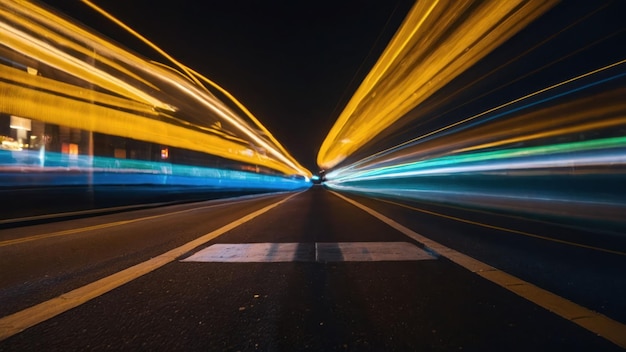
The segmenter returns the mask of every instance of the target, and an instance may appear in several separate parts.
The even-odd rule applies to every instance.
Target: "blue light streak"
[[[184,165],[162,162],[80,155],[72,155],[60,153],[25,150],[17,151],[0,150],[0,187],[37,187],[71,185],[144,185],[167,186],[190,186],[213,187],[220,190],[249,190],[288,191],[310,187],[310,181],[303,177],[291,177],[265,174],[236,170]]]

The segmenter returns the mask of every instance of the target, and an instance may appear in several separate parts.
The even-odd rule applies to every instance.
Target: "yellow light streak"
[[[0,14],[8,20],[19,25],[29,29],[32,33],[46,33],[46,37],[48,41],[54,43],[59,47],[63,47],[84,55],[102,63],[138,81],[155,90],[159,89],[132,71],[127,69],[116,61],[99,54],[99,50],[91,49],[101,45],[105,46],[107,52],[119,50],[105,41],[92,35],[88,35],[90,47],[73,42],[81,38],[75,34],[80,33],[87,36],[88,32],[82,30],[77,26],[55,15],[40,8],[35,7],[31,4],[26,4],[26,7],[34,11],[28,12],[20,11],[20,7],[13,7],[12,10],[18,12],[22,15],[29,17],[29,19],[23,19],[12,13],[0,10]],[[60,36],[56,31],[66,34]],[[123,57],[123,51],[117,54]],[[69,31],[62,30],[69,27]],[[129,56],[127,52],[125,56]]]
[[[0,22],[0,35],[3,39],[3,44],[8,47],[14,50],[64,72],[77,77],[85,81],[91,82],[103,88],[138,101],[142,102],[167,110],[171,110],[170,106],[166,104],[135,87],[104,71],[97,68],[92,65],[69,54],[49,44],[11,26],[3,22]]]
[[[274,146],[270,145],[256,133],[248,128],[248,126],[237,121],[234,125],[277,158],[294,168],[300,174],[311,178],[311,172],[300,165],[273,136],[247,108],[231,94],[226,90],[211,80],[184,65],[146,38],[103,9],[88,0],[80,0],[83,2],[142,41],[176,65],[184,72],[199,86],[206,90],[198,78],[209,84],[227,97],[242,111],[250,118],[253,122],[270,140]],[[236,119],[236,116],[229,117],[222,115],[229,120]]]
[[[616,62],[555,84],[489,109],[477,114],[445,126],[411,139],[391,148],[376,153],[365,159],[373,160],[380,155],[387,154],[394,149],[399,150],[406,146],[451,129],[508,107],[515,104],[566,85],[607,70],[626,64],[626,60],[621,60]],[[607,106],[612,106],[610,109],[618,111],[622,109],[623,91],[618,89],[616,97],[614,93],[609,93],[605,96],[594,97],[591,101],[583,100],[590,103],[590,105],[576,104],[581,112],[586,111],[590,108],[597,109],[595,104],[604,99],[608,99],[605,104],[605,108],[601,108],[596,113],[606,112]],[[353,163],[361,166],[366,165],[367,161],[364,159]],[[421,146],[421,153],[426,154],[428,148]],[[558,116],[566,116],[573,113],[560,111],[559,114],[566,114]],[[616,124],[623,124],[621,118]],[[616,122],[606,122],[610,124]],[[468,145],[466,142],[461,144]],[[401,154],[406,153],[401,151]],[[390,156],[385,159],[390,159]]]
[[[5,82],[0,80],[0,96],[10,96],[12,99],[0,99],[0,112],[64,126],[167,145],[206,153],[246,163],[259,165],[282,172],[287,175],[292,174],[294,170],[280,161],[262,156],[255,152],[250,152],[249,146],[223,139],[217,136],[183,127],[173,125],[165,122],[143,117],[116,109],[66,97]],[[8,69],[0,64],[0,73]],[[22,75],[29,75],[24,71]]]
[[[525,112],[515,116],[453,133],[417,143],[411,146],[407,142],[394,151],[390,149],[375,155],[380,157],[374,157],[354,163],[354,169],[365,169],[390,162],[397,163],[403,160],[418,160],[424,158],[431,158],[446,155],[529,142],[544,138],[551,138],[589,132],[621,128],[626,128],[626,102],[623,98],[626,94],[626,88],[619,88],[614,90],[570,102],[566,102],[550,107],[545,107],[529,113]],[[413,139],[414,143],[420,139]]]
[[[270,140],[273,144],[277,146],[282,153],[280,154],[289,159],[284,161],[288,162],[286,163],[293,165],[294,168],[300,170],[302,174],[308,177],[312,176],[311,172],[300,165],[288,152],[271,133],[270,131],[266,129],[256,117],[240,102],[231,94],[220,86],[215,83],[204,76],[193,70],[189,69],[191,73],[192,73],[208,83],[230,99],[241,109]]]
[[[202,87],[203,87],[201,83],[194,77],[189,73],[187,68],[161,49],[146,38],[113,16],[103,9],[88,0],[80,0],[84,3],[102,15],[133,35],[145,43],[160,54],[172,62],[185,72],[195,83]]]
[[[475,63],[529,23],[554,5],[557,1],[490,1],[420,1],[412,8],[404,22],[373,68],[342,112],[321,146],[317,161],[322,169],[330,169],[338,164],[454,78]]]
[[[0,65],[2,75],[9,80],[3,84],[3,96],[22,95],[4,103],[1,112],[20,111],[17,115],[57,124],[190,149],[265,167],[291,175],[296,174],[310,177],[311,173],[300,165],[253,115],[229,93],[216,84],[180,63],[127,26],[110,16],[106,16],[148,44],[179,67],[187,75],[182,75],[171,68],[149,62],[32,3],[19,1],[5,1],[0,8],[0,33],[4,45],[22,55],[78,78],[88,84],[103,88],[106,93],[40,77],[29,77],[19,70]],[[252,126],[203,86],[202,81],[207,82],[231,99],[249,118],[256,127]],[[47,116],[35,106],[22,107],[18,104],[25,104],[31,98],[30,106],[42,101],[55,109],[51,116]],[[217,120],[235,128],[237,135],[211,127]],[[85,113],[98,113],[98,120],[91,115],[84,116],[81,122],[75,112],[79,110]],[[206,125],[190,122],[189,118],[198,121],[207,117],[211,118]],[[113,123],[107,126],[106,115],[114,119]],[[71,111],[63,116],[61,107]],[[89,103],[98,104],[92,109],[87,107]],[[93,7],[98,8],[88,1],[83,1]],[[168,103],[175,100],[177,106]],[[210,133],[205,137],[200,132]]]
[[[12,82],[18,85],[31,87],[52,92],[59,95],[63,95],[74,99],[108,106],[138,113],[142,116],[165,117],[181,125],[215,134],[243,145],[247,143],[245,140],[213,128],[210,128],[191,123],[185,120],[162,112],[158,113],[151,106],[133,101],[84,88],[53,80],[40,76],[28,75],[24,75],[22,70],[5,66],[0,66],[0,79]]]
[[[94,103],[112,106],[146,115],[158,115],[151,105],[146,104],[106,94],[89,89],[68,84],[43,77],[29,74],[24,74],[22,70],[2,65],[0,65],[0,79],[13,82],[19,85],[25,86],[36,87],[41,90],[45,90],[68,96],[74,99],[89,101]]]

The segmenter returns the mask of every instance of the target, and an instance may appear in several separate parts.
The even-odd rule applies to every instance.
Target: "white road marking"
[[[216,244],[199,251],[181,262],[281,262],[304,261],[330,262],[347,261],[404,261],[436,259],[436,258],[413,244],[406,242],[344,242],[340,243],[249,243],[227,244]]]
[[[548,310],[614,343],[622,348],[626,348],[626,325],[594,311],[570,301],[551,292],[541,288],[464,254],[456,251],[427,238],[366,206],[336,192],[330,192],[338,197],[359,208],[382,221],[388,225],[425,246],[425,248],[433,251],[468,270]]]
[[[352,261],[403,261],[424,260],[437,259],[412,243],[404,242],[343,242],[341,243],[316,243],[316,261],[321,262]]]
[[[208,247],[181,261],[184,262],[281,262],[304,261],[310,261],[314,258],[313,253],[313,245],[310,243],[241,243],[237,244],[215,244]]]
[[[251,220],[301,193],[298,192],[243,217],[181,246],[151,259],[69,292],[52,299],[7,316],[0,318],[0,341],[19,333],[33,326],[80,305],[139,277],[155,270],[175,260],[182,255],[215,238]]]

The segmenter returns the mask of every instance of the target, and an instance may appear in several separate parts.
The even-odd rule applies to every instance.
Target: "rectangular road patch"
[[[206,248],[183,260],[183,261],[206,262],[281,262],[304,261],[313,261],[315,256],[314,253],[314,247],[312,243],[242,243],[240,244],[215,244]]]
[[[350,261],[400,261],[423,260],[433,259],[435,258],[419,247],[407,242],[341,242],[339,243],[316,243],[316,261],[321,262]]]
[[[343,242],[339,243],[253,243],[231,244],[215,244],[202,250],[183,260],[185,262],[282,262],[303,261],[308,262],[315,261],[320,262],[357,261],[407,261],[436,259],[434,257],[422,249],[408,242]]]

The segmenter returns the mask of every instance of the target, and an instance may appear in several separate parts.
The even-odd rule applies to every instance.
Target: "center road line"
[[[249,214],[183,245],[153,258],[86,285],[39,304],[7,316],[0,318],[0,342],[33,326],[78,306],[90,300],[110,291],[176,260],[180,256],[233,229],[259,216],[303,192],[299,192],[289,196],[284,199]]]
[[[408,228],[364,205],[343,195],[330,191],[334,195],[359,208],[421,244],[428,250],[429,249],[470,271],[510,291],[527,300],[608,340],[622,348],[626,348],[626,325],[566,299],[482,262],[438,243]]]

